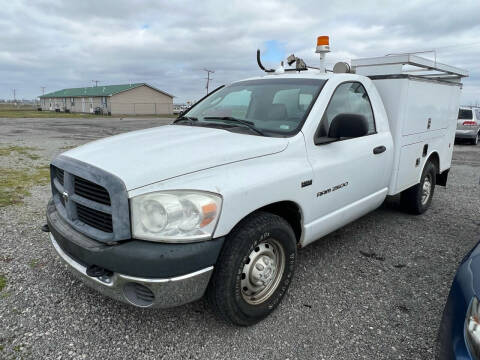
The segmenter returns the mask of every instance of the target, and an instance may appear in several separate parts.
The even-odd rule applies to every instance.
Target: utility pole
[[[99,82],[102,82],[99,80],[90,80],[95,83],[95,87],[97,87]]]
[[[210,78],[210,74],[215,72],[215,71],[204,68],[203,70],[207,72],[207,76],[206,80],[207,80],[206,86],[207,96],[209,92],[209,82],[214,79]]]
[[[42,91],[42,97],[45,93],[45,91],[46,87],[44,86],[41,87]]]
[[[13,88],[13,98],[15,104],[16,102],[16,90],[17,89]]]

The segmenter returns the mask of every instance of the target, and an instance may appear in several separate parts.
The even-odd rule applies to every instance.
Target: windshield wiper
[[[193,123],[198,121],[199,120],[195,117],[183,116],[181,116],[174,120],[173,124],[177,123],[181,121],[186,121],[190,124],[194,124]]]
[[[209,117],[204,117],[203,120],[216,121],[220,121],[236,125],[243,125],[243,126],[248,128],[258,134],[262,136],[266,136],[264,132],[260,130],[256,127],[255,126],[254,122],[246,120],[234,118],[235,117],[225,116],[222,117],[218,116],[219,117],[211,116],[207,116]]]

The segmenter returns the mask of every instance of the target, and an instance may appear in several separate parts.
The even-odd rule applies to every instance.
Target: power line
[[[210,76],[211,73],[215,73],[215,71],[204,68],[204,69],[202,70],[207,72],[207,76],[206,80],[207,80],[206,86],[207,96],[209,92],[209,84],[211,80],[213,80]]]

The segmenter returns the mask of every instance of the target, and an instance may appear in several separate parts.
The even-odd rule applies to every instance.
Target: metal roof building
[[[93,113],[97,110],[114,115],[139,115],[162,114],[173,114],[173,96],[146,83],[136,83],[134,84],[129,84],[74,88],[64,89],[40,96],[40,105],[42,110]]]

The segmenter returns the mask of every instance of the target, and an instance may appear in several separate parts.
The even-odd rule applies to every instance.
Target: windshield
[[[183,116],[195,119],[195,123],[190,122],[191,125],[207,126],[223,124],[228,128],[239,126],[243,128],[248,127],[252,130],[257,130],[263,135],[273,136],[278,135],[292,135],[299,131],[314,102],[326,80],[290,78],[292,79],[265,79],[241,81],[220,89],[197,104]]]
[[[459,110],[458,119],[470,119],[470,121],[473,117],[472,110],[466,109],[461,109]]]

